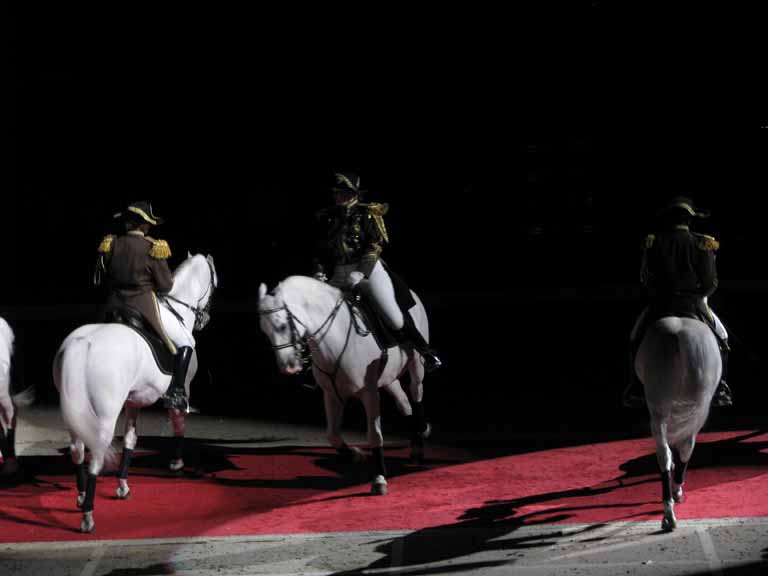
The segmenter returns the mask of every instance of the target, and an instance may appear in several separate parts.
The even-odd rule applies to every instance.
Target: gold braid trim
[[[156,240],[152,239],[152,247],[150,250],[149,254],[152,258],[164,260],[171,256],[171,251],[168,243],[164,240]]]
[[[115,238],[115,235],[105,235],[98,247],[98,253],[105,254],[111,252],[113,242]]]
[[[388,211],[388,204],[376,203],[371,203],[367,205],[369,213],[373,218],[378,230],[385,242],[389,241],[387,232],[383,217]]]
[[[697,244],[698,248],[705,251],[709,251],[713,252],[719,249],[720,244],[714,237],[707,235],[701,235],[697,236]]]
[[[642,248],[646,250],[651,248],[653,246],[655,239],[655,235],[651,234],[647,235],[643,242]]]

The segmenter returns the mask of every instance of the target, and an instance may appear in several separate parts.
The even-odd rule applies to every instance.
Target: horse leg
[[[0,476],[11,476],[16,474],[19,468],[15,449],[15,439],[16,415],[14,414],[5,430],[0,425],[0,455],[2,455],[3,463],[0,469]]]
[[[341,435],[341,426],[343,418],[344,406],[340,399],[331,391],[324,390],[324,403],[326,419],[326,436],[329,443],[337,452],[342,458],[346,462],[357,464],[365,461],[365,456],[359,448],[355,447],[351,447],[346,443]]]
[[[185,426],[186,422],[185,417],[185,411],[173,408],[175,409],[169,409],[169,417],[173,426],[175,443],[174,444],[174,453],[173,457],[169,463],[169,470],[176,472],[182,470],[184,466],[184,462],[183,458],[184,450]]]
[[[424,456],[424,438],[421,434],[423,418],[423,408],[419,402],[417,410],[414,409],[407,395],[403,390],[399,380],[396,379],[389,385],[384,388],[395,398],[397,408],[400,414],[406,417],[409,429],[410,457],[412,463],[418,464],[423,462]]]
[[[662,495],[662,500],[664,511],[664,516],[662,522],[661,529],[666,532],[676,529],[677,525],[677,521],[674,512],[674,501],[672,496],[671,483],[672,457],[672,451],[669,446],[666,434],[666,424],[659,421],[652,416],[651,421],[651,429],[656,445],[656,451],[658,463],[661,473]]]
[[[383,449],[383,437],[381,429],[380,408],[380,399],[377,386],[373,383],[366,386],[361,392],[360,397],[366,411],[368,441],[372,451],[371,466],[372,484],[371,493],[375,495],[386,495],[388,491],[387,486]]]
[[[86,533],[94,532],[95,524],[93,516],[95,495],[97,480],[99,474],[103,466],[104,458],[104,453],[94,453],[92,450],[85,487],[85,495],[82,507],[83,515],[80,528],[81,532]]]
[[[409,377],[410,375],[409,389],[413,411],[413,422],[412,426],[415,433],[417,433],[424,439],[428,438],[431,433],[431,427],[426,419],[423,404],[423,380],[425,371],[423,363],[412,359],[409,364]]]
[[[124,442],[120,465],[118,472],[118,487],[116,493],[118,499],[127,499],[130,493],[130,489],[128,485],[128,471],[132,457],[137,441],[137,435],[136,426],[139,410],[138,408],[126,405],[124,410],[125,418]]]
[[[85,447],[82,441],[71,434],[70,453],[70,457],[75,467],[77,494],[76,504],[78,508],[82,508],[86,496],[87,474],[85,459]]]
[[[673,473],[671,489],[673,498],[676,503],[681,503],[683,500],[683,486],[687,469],[688,463],[692,454],[695,444],[695,436],[687,439],[674,449],[672,450],[673,462]]]

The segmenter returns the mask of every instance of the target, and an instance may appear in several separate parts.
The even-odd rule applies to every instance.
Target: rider
[[[349,172],[335,173],[335,184],[332,189],[335,204],[318,212],[317,217],[323,230],[315,250],[314,273],[316,278],[326,280],[324,260],[332,264],[332,275],[329,284],[346,289],[358,289],[373,304],[400,343],[412,345],[423,357],[426,371],[432,371],[441,366],[441,362],[417,328],[409,311],[415,304],[409,290],[398,276],[392,272],[381,257],[384,246],[389,240],[383,217],[388,211],[388,204],[361,202],[360,178],[357,174]]]
[[[128,205],[125,211],[115,214],[114,218],[123,220],[125,233],[119,236],[111,235],[105,236],[98,248],[98,257],[94,281],[98,286],[105,276],[110,291],[105,308],[106,320],[111,321],[125,314],[141,317],[157,333],[174,356],[174,367],[171,382],[163,400],[165,407],[187,411],[189,407],[185,392],[184,384],[193,349],[187,346],[176,347],[167,334],[162,323],[156,294],[169,293],[174,284],[173,275],[166,260],[172,255],[168,243],[164,240],[156,240],[147,235],[151,227],[162,223],[163,219],[154,214],[150,202],[138,201]]]
[[[715,255],[720,243],[711,236],[691,232],[690,227],[693,218],[706,218],[710,213],[695,208],[691,199],[680,196],[674,198],[658,212],[659,227],[657,235],[649,234],[644,241],[641,271],[641,281],[646,288],[649,302],[637,320],[630,337],[631,382],[624,390],[622,401],[625,406],[639,405],[644,402],[642,385],[634,368],[635,357],[646,330],[656,320],[665,315],[692,317],[704,321],[713,331],[719,344],[722,358],[722,377],[712,401],[713,406],[728,406],[732,404],[731,393],[725,379],[728,351],[728,335],[722,323],[709,306],[707,300],[715,291],[718,284]]]

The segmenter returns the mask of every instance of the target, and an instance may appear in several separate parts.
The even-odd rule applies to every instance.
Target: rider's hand
[[[348,276],[346,280],[346,287],[349,289],[354,289],[364,278],[364,273],[357,271],[352,271]]]
[[[313,278],[321,282],[327,282],[328,279],[326,274],[324,272],[321,271],[317,272],[313,275]]]

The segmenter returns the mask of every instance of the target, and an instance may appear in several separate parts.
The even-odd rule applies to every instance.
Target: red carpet
[[[223,448],[201,445],[200,473],[174,477],[161,471],[161,459],[152,451],[138,457],[130,479],[132,498],[126,502],[115,500],[116,478],[109,476],[100,478],[96,499],[96,531],[90,535],[79,535],[80,512],[75,508],[74,482],[64,456],[22,459],[28,477],[16,485],[0,486],[0,543],[56,540],[153,538],[374,530],[419,529],[489,523],[518,525],[546,522],[592,523],[660,519],[660,489],[652,440],[643,439],[565,448],[466,462],[435,448],[426,467],[408,466],[404,447],[387,450],[390,494],[384,497],[368,497],[369,483],[363,479],[345,480],[334,470],[338,463],[331,450],[318,448]],[[678,519],[768,516],[768,433],[731,432],[700,435],[686,483],[686,501],[676,508]]]

